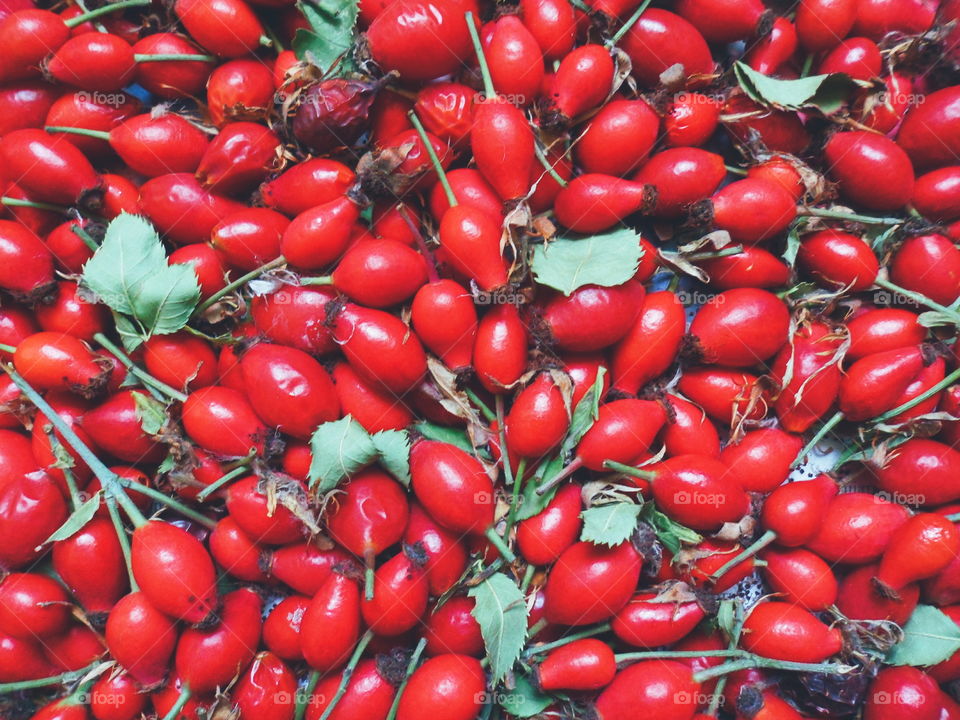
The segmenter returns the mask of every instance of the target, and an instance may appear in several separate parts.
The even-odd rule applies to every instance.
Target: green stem
[[[74,510],[78,509],[83,502],[80,495],[75,476],[71,468],[67,467],[60,468],[64,477],[70,496],[72,506]],[[63,450],[62,445],[53,430],[52,425],[44,425],[43,430],[55,458],[58,456],[60,450]]]
[[[830,418],[826,421],[806,445],[802,449],[791,465],[791,468],[796,468],[802,463],[804,459],[823,438],[838,424],[844,419],[844,414],[838,411]]]
[[[135,53],[134,58],[136,63],[153,62],[180,61],[189,62],[205,62],[210,63],[215,62],[217,58],[211,55],[201,54],[153,54]]]
[[[77,135],[99,139],[109,142],[111,137],[110,132],[77,127],[57,126],[45,126],[44,130],[49,133],[61,133]]]
[[[151,0],[123,0],[120,2],[109,4],[63,21],[68,28],[73,28],[93,19],[130,7],[136,7],[145,6],[151,4]]]
[[[69,683],[82,677],[98,665],[101,662],[98,660],[90,665],[79,670],[71,671],[52,676],[36,679],[8,683],[0,684],[0,695],[3,695],[19,691],[40,688]]]
[[[310,673],[306,686],[302,693],[297,695],[297,702],[294,716],[294,720],[303,720],[309,703],[311,698],[320,678],[320,672],[315,670]]]
[[[0,199],[0,205],[11,207],[25,207],[54,212],[62,214],[67,214],[68,207],[46,203],[3,196]]]
[[[834,663],[803,663],[775,660],[754,655],[702,670],[693,675],[694,682],[701,683],[712,678],[719,677],[741,670],[753,668],[765,668],[798,672],[840,674],[851,671],[853,667]]]
[[[0,351],[6,352],[12,355],[16,351],[16,347],[6,344],[0,344]]]
[[[248,472],[248,468],[245,464],[233,469],[205,487],[197,494],[196,499],[199,503],[205,501],[210,495],[218,490],[235,478]]]
[[[174,510],[188,518],[210,529],[216,527],[216,521],[191,508],[179,501],[152,487],[119,477],[119,481],[122,487],[144,495]]]
[[[537,570],[537,566],[531,564],[526,567],[520,587],[522,593],[525,593],[528,588]]]
[[[803,78],[807,77],[810,73],[813,64],[814,58],[814,53],[811,53],[806,56],[803,65],[801,69],[800,77]]]
[[[182,403],[188,399],[186,395],[154,377],[139,367],[116,345],[102,333],[97,333],[92,337],[96,341],[119,360],[123,366],[144,383],[156,389],[169,397]]]
[[[726,172],[739,176],[745,176],[749,173],[746,169],[733,166],[729,165],[725,165]]]
[[[583,460],[579,457],[575,457],[570,463],[554,476],[537,487],[536,492],[539,495],[543,495],[572,475],[583,466]]]
[[[299,283],[302,286],[328,286],[334,284],[334,279],[332,275],[326,275],[328,276],[323,276],[304,278],[300,278]]]
[[[654,481],[657,474],[651,471],[646,471],[620,462],[608,460],[604,462],[604,467],[625,474],[649,481]]]
[[[533,638],[546,627],[549,625],[549,621],[546,620],[546,618],[540,618],[534,625],[529,628],[527,634],[528,638]]]
[[[582,639],[592,637],[607,632],[611,629],[610,623],[602,623],[551,642],[529,648],[522,654],[525,658],[540,654]]]
[[[472,12],[468,11],[465,15],[466,20],[477,59],[484,86],[484,90],[487,97],[487,101],[493,101],[497,96],[496,90],[493,83],[492,78],[477,30]]]
[[[409,661],[406,669],[404,678],[398,687],[390,709],[385,720],[395,720],[398,710],[400,700],[410,678],[415,670],[426,645],[426,639],[421,637]]]
[[[441,184],[450,207],[454,207],[458,205],[458,201],[451,186],[440,161],[423,125],[416,113],[412,110],[408,113],[408,117],[413,125],[424,147]]]
[[[740,599],[733,600],[735,611],[735,621],[728,640],[728,648],[733,649],[737,647],[742,632],[742,628],[744,620],[743,604]],[[729,676],[725,675],[718,679],[711,696],[709,705],[705,713],[712,717],[717,717],[720,704],[724,698],[724,692]]]
[[[503,558],[509,563],[515,562],[516,558],[515,554],[510,549],[502,536],[497,532],[495,526],[490,526],[485,533],[485,536],[498,551]]]
[[[99,246],[90,234],[79,224],[73,224],[71,227],[71,231],[81,239],[88,248],[94,252],[99,249]]]
[[[177,700],[167,713],[164,716],[162,720],[175,720],[180,712],[190,699],[192,694],[188,685],[184,685]]]
[[[652,0],[644,0],[631,16],[611,38],[607,41],[606,46],[609,48],[613,48],[639,19],[650,4]]]
[[[482,399],[470,388],[466,388],[465,393],[471,401],[481,412],[489,423],[497,419],[496,415]]]
[[[364,553],[365,574],[364,594],[367,601],[373,600],[375,593],[375,566],[376,554],[372,548],[367,548]]]
[[[956,513],[945,516],[948,521],[953,522],[960,522],[960,513]]]
[[[355,668],[367,646],[374,636],[372,630],[367,630],[358,643],[351,657],[343,671],[339,685],[332,699],[325,709],[319,720],[327,720],[333,712],[339,702],[342,698],[346,691]]]
[[[708,577],[710,581],[715,582],[730,570],[757,553],[775,541],[778,534],[771,530],[767,530],[753,543],[732,558]]]
[[[500,447],[500,456],[503,467],[507,487],[513,488],[515,484],[515,479],[507,448],[506,440],[505,421],[505,412],[503,396],[499,394],[495,396],[495,417],[498,424],[498,428]]]
[[[84,443],[75,432],[34,388],[11,367],[7,366],[3,368],[14,383],[23,393],[40,411],[56,429],[67,443],[80,457],[100,481],[105,493],[114,497],[136,526],[145,525],[146,519],[124,491],[119,477],[108,468]]]
[[[639,661],[651,659],[686,659],[704,657],[734,657],[739,658],[749,656],[748,651],[737,649],[724,649],[720,650],[701,650],[679,651],[648,651],[621,653],[614,655],[617,663],[632,661]]]
[[[519,508],[523,480],[526,470],[527,458],[521,458],[518,464],[517,470],[514,477],[511,492],[511,502],[504,535],[508,538],[515,523]],[[506,460],[509,461],[509,456],[506,454]]]
[[[545,169],[550,176],[562,187],[566,187],[568,183],[556,170],[554,166],[552,165],[538,142],[534,144],[534,151],[537,159]]]
[[[900,218],[881,218],[821,208],[800,207],[797,212],[798,216],[810,216],[851,221],[867,224],[892,225],[900,224],[904,221]]]
[[[959,367],[942,380],[919,395],[895,408],[869,421],[871,423],[879,423],[894,417],[915,407],[960,379],[960,369]]]
[[[105,501],[109,516],[116,532],[121,549],[128,576],[130,587],[132,592],[138,592],[139,586],[134,576],[132,565],[130,543],[116,504],[116,500],[111,496],[106,496]]]
[[[885,279],[878,277],[875,281],[876,285],[889,291],[903,296],[908,298],[919,304],[929,307],[951,318],[955,325],[960,325],[960,311],[950,307],[940,304],[924,295],[901,287]]]
[[[247,273],[236,280],[228,284],[223,288],[212,295],[199,305],[192,315],[196,316],[201,314],[221,299],[244,285],[248,282],[272,270],[285,264],[287,260],[282,256],[281,256]]]

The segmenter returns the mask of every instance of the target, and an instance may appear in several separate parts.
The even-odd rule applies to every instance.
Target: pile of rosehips
[[[507,718],[709,720],[960,720],[960,3],[955,0],[657,0],[85,0],[0,0],[0,701],[0,717],[16,720],[465,720]]]

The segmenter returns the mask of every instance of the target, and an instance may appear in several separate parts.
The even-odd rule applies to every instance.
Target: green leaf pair
[[[410,482],[409,454],[410,450],[410,438],[405,430],[386,430],[370,435],[350,414],[341,419],[321,424],[314,432],[311,438],[312,459],[308,475],[311,489],[316,488],[321,494],[335,489],[340,481],[370,464],[376,460],[406,487]]]
[[[147,220],[139,216],[122,213],[109,224],[103,242],[83,268],[82,285],[117,314],[117,328],[126,349],[131,350],[154,335],[175,333],[186,325],[200,300],[200,289],[195,271],[190,264],[168,264],[164,248],[157,232]]]

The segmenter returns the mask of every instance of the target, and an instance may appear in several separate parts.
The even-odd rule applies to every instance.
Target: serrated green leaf
[[[164,264],[164,268],[158,268],[156,273],[144,283],[137,299],[134,316],[140,322],[147,336],[175,333],[186,325],[193,312],[200,300],[200,291],[195,270],[191,264],[178,264],[168,265]]]
[[[555,486],[542,495],[537,494],[536,489],[541,483],[543,479],[552,477],[561,471],[564,465],[563,458],[558,455],[540,466],[532,479],[528,480],[524,486],[522,493],[521,500],[516,517],[517,521],[525,520],[542,512],[555,496],[560,486]]]
[[[655,508],[652,502],[642,506],[641,517],[649,523],[660,541],[672,554],[676,554],[681,549],[683,544],[694,545],[702,541],[702,536],[694,530],[675,522],[666,515]]]
[[[292,46],[298,60],[309,62],[319,67],[324,74],[328,72],[338,60],[349,53],[355,42],[354,31],[357,19],[359,3],[354,0],[307,0],[296,4],[311,26],[311,30],[299,29],[296,34]]]
[[[46,541],[47,543],[61,541],[69,538],[85,526],[94,516],[100,504],[100,493],[95,493],[92,497],[83,502],[51,536]]]
[[[469,596],[475,600],[475,606],[471,613],[480,626],[490,666],[493,683],[498,682],[513,666],[514,662],[518,659],[526,641],[527,629],[527,610],[522,592],[512,579],[503,574],[495,574],[469,590]]]
[[[316,488],[321,494],[333,490],[342,479],[366,466],[377,457],[377,449],[371,437],[363,427],[349,415],[341,419],[321,424],[314,432],[310,441],[312,457],[308,475],[311,489]]]
[[[582,512],[583,526],[581,533],[580,540],[585,542],[612,547],[619,545],[628,540],[637,528],[641,506],[634,503],[624,502],[614,502],[592,507]]]
[[[594,383],[577,404],[572,414],[570,428],[561,446],[560,457],[565,458],[577,445],[596,420],[598,416],[600,402],[607,368],[601,366],[598,371],[597,377]]]
[[[82,285],[115,312],[118,332],[128,352],[153,335],[173,333],[185,326],[200,298],[200,290],[196,274],[191,264],[168,265],[163,246],[155,229],[143,217],[122,213],[108,225],[103,242],[83,268]]]
[[[931,328],[935,327],[955,325],[957,320],[952,316],[942,312],[933,310],[923,312],[917,317],[917,321],[921,326]]]
[[[515,686],[512,690],[504,690],[497,694],[498,704],[510,715],[521,718],[529,718],[543,711],[554,701],[553,697],[537,690],[527,676],[517,674]]]
[[[427,421],[422,421],[413,425],[412,428],[426,439],[438,441],[453,445],[465,451],[472,453],[473,449],[472,445],[466,433],[460,429],[443,426]]]
[[[605,234],[579,239],[560,238],[535,247],[531,266],[535,280],[540,284],[553,288],[567,295],[586,285],[615,286],[625,283],[636,274],[643,251],[640,244],[640,237],[633,229],[623,228]]]
[[[904,627],[904,638],[890,650],[885,661],[891,665],[925,667],[939,663],[947,659],[960,649],[960,627],[948,616],[936,607],[920,604],[915,609]]]
[[[166,266],[166,257],[157,231],[147,220],[139,216],[122,213],[108,225],[102,245],[84,265],[82,283],[95,293],[98,298],[115,311],[127,315],[134,315],[138,294],[141,288],[161,266]]]
[[[166,423],[167,419],[166,408],[162,403],[150,396],[140,392],[132,393],[138,419],[144,432],[149,435],[157,435],[162,429]]]
[[[405,430],[384,430],[373,435],[372,440],[379,457],[379,462],[385,469],[405,486],[409,486],[411,480],[409,459],[411,446],[409,435]]]
[[[825,114],[834,113],[846,103],[851,93],[857,86],[849,76],[839,73],[825,74],[790,80],[783,80],[770,77],[756,71],[739,61],[734,64],[734,72],[741,87],[750,99],[758,103],[786,110],[798,110],[804,108],[815,107]]]

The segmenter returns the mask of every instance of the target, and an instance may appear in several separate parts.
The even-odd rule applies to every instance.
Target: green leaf
[[[960,649],[960,627],[947,615],[933,606],[920,604],[915,609],[904,627],[904,639],[892,648],[885,659],[890,665],[925,667],[939,663],[947,659]]]
[[[540,466],[532,479],[528,480],[524,486],[516,518],[517,521],[525,520],[542,512],[555,496],[560,486],[555,486],[542,495],[537,494],[536,489],[544,479],[552,477],[561,471],[564,465],[562,456],[557,455]]]
[[[466,433],[460,429],[443,426],[427,421],[422,421],[413,425],[412,428],[426,439],[438,441],[450,444],[470,453],[474,451],[473,447]]]
[[[349,415],[339,420],[321,424],[312,435],[310,444],[312,457],[308,475],[311,489],[317,487],[321,493],[332,491],[342,479],[366,466],[377,457],[377,449],[371,437],[362,426]]]
[[[167,266],[164,262],[164,267],[145,282],[140,290],[134,315],[149,336],[175,333],[186,325],[200,299],[200,291],[195,270],[191,264],[175,264]]]
[[[84,287],[92,292],[115,312],[128,317],[121,323],[118,316],[117,328],[126,349],[131,350],[154,334],[174,333],[184,327],[200,299],[200,289],[195,271],[190,264],[168,265],[163,246],[155,229],[142,217],[123,213],[109,224],[103,242],[84,267],[82,281]]]
[[[792,268],[795,266],[796,258],[800,248],[801,243],[800,238],[799,226],[795,224],[790,229],[787,235],[786,247],[781,256],[788,266]]]
[[[140,392],[134,392],[133,395],[137,416],[144,432],[148,435],[157,435],[162,429],[166,423],[167,419],[166,408],[162,403],[150,396]]]
[[[117,312],[127,315],[134,315],[139,290],[160,266],[166,266],[165,254],[157,232],[147,220],[139,216],[123,213],[108,224],[103,243],[83,267],[83,284],[97,295],[104,303]]]
[[[839,73],[825,74],[790,80],[782,80],[770,77],[756,71],[739,61],[734,64],[734,72],[741,87],[751,99],[761,104],[772,106],[779,109],[796,110],[803,108],[815,107],[825,114],[832,114],[841,108],[847,101],[851,93],[857,86],[849,76]]]
[[[529,718],[543,711],[553,702],[554,698],[537,690],[527,676],[517,674],[515,686],[512,690],[504,690],[496,695],[499,705],[510,715],[521,718]]]
[[[349,53],[355,42],[354,30],[357,20],[359,3],[354,0],[307,0],[296,4],[311,25],[311,30],[298,29],[293,42],[293,50],[298,60],[310,62],[320,68],[323,73],[327,73],[339,59]]]
[[[619,545],[629,539],[637,527],[641,506],[634,503],[624,502],[614,502],[592,507],[582,512],[581,517],[584,522],[580,540],[598,545],[604,545],[611,547]]]
[[[527,631],[527,610],[523,595],[512,579],[503,574],[494,574],[478,585],[470,589],[468,594],[476,601],[472,614],[480,626],[490,664],[492,682],[496,683],[510,670],[520,654],[525,644]]]
[[[46,541],[47,543],[65,540],[73,535],[85,526],[94,516],[100,504],[100,493],[98,492],[84,502],[75,510],[71,514],[67,519]]]
[[[372,435],[372,441],[379,456],[379,461],[381,465],[405,486],[409,486],[411,480],[409,459],[411,446],[408,433],[404,430],[385,430]]]
[[[596,420],[598,415],[606,368],[602,365],[598,371],[597,377],[593,385],[584,395],[573,411],[569,430],[561,446],[560,457],[565,458],[577,445]]]
[[[641,517],[650,524],[661,543],[673,554],[678,553],[683,544],[695,545],[703,539],[701,535],[695,531],[677,523],[661,512],[656,509],[652,502],[642,506]]]
[[[139,329],[127,316],[114,312],[113,317],[116,329],[124,348],[128,353],[132,353],[144,342]]]
[[[167,473],[175,469],[177,461],[172,452],[167,454],[167,455],[157,468],[157,474],[160,475]]]
[[[636,272],[643,253],[639,236],[633,229],[623,228],[604,234],[581,239],[560,238],[535,247],[531,266],[535,279],[539,284],[547,286],[569,295],[577,289],[586,285],[614,286],[622,284],[631,279]]]

